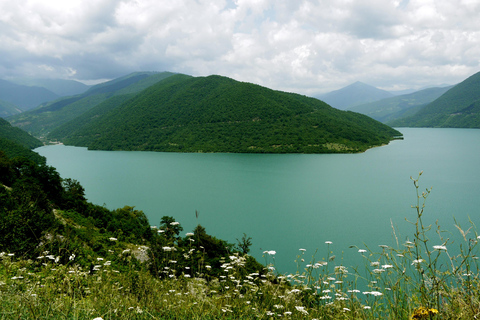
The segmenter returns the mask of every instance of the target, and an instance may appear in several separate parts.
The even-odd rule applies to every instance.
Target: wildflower
[[[288,311],[284,312],[284,316],[285,314],[287,316],[292,314],[292,312]]]
[[[126,249],[122,251],[122,255],[123,254],[130,252],[130,249]]]
[[[93,319],[91,320],[103,320],[103,318],[101,317],[97,317]]]
[[[270,255],[275,255],[276,253],[276,251],[272,250],[268,251],[265,251],[262,253]]]
[[[343,310],[344,312],[351,311],[349,308],[344,307]]]
[[[359,249],[358,252],[360,253],[364,253],[368,251],[364,249],[363,249]]]
[[[104,259],[100,257],[99,258],[98,256],[97,261],[103,261]]]
[[[411,265],[419,264],[425,260],[422,259],[416,259],[415,261],[414,259]]]
[[[384,269],[393,268],[393,265],[384,264],[386,265],[382,265],[383,270]]]
[[[296,310],[304,314],[308,314],[307,310],[305,310],[305,307],[301,306],[295,306]]]
[[[378,246],[385,249],[385,248],[389,248],[388,247],[387,245],[380,245]]]
[[[325,241],[325,244],[330,245],[328,244],[332,244],[332,242],[330,241]]]
[[[371,307],[369,306],[364,306],[363,309],[371,309]]]
[[[447,250],[446,246],[442,245],[436,245],[432,247],[436,250],[440,250],[438,251],[442,250],[447,251]]]
[[[375,267],[373,266],[378,266],[381,264],[377,261],[373,261],[375,262],[371,262],[370,265],[370,266]]]
[[[173,222],[171,222],[170,225],[175,226],[175,225],[179,225],[180,223],[175,221]]]
[[[75,259],[76,255],[74,254],[73,254],[69,257],[69,261],[71,261]]]
[[[414,243],[410,241],[406,241],[404,245],[404,246],[408,248],[412,248],[414,247]]]
[[[194,233],[186,233],[186,236],[194,236]]]
[[[161,248],[165,251],[172,251],[172,248],[167,246],[165,246]]]
[[[307,249],[300,248],[299,251],[305,252],[306,250]]]
[[[431,308],[429,309],[424,307],[420,307],[415,309],[413,314],[411,318],[412,320],[415,319],[423,319],[432,318],[430,317],[438,313],[438,310]]]
[[[112,237],[110,237],[109,240],[112,241],[116,241],[119,239]]]

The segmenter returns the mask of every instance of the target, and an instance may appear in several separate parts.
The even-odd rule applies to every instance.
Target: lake
[[[197,224],[204,226],[209,234],[233,243],[245,234],[252,238],[253,244],[250,253],[261,262],[266,262],[261,253],[266,250],[276,250],[275,263],[279,272],[296,272],[295,260],[300,248],[306,249],[305,258],[311,257],[317,249],[316,261],[328,255],[326,241],[333,242],[329,247],[337,257],[337,265],[342,257],[346,266],[357,263],[357,249],[348,248],[353,245],[363,248],[367,245],[376,250],[381,244],[394,245],[392,224],[400,241],[413,240],[414,227],[404,220],[415,221],[416,213],[410,206],[416,204],[416,194],[410,176],[417,177],[420,171],[424,171],[419,183],[422,189],[434,187],[426,203],[425,222],[432,223],[438,219],[440,225],[457,237],[453,216],[467,230],[469,226],[469,218],[477,225],[480,221],[480,130],[464,129],[398,128],[404,135],[404,140],[392,141],[389,145],[372,149],[360,154],[323,154],[317,155],[287,154],[197,154],[107,151],[89,151],[85,148],[57,145],[42,147],[34,150],[47,158],[47,163],[56,168],[63,178],[77,179],[84,187],[88,201],[113,209],[129,205],[145,212],[152,225],[158,225],[162,216],[173,216],[184,228],[184,233],[192,231]]]

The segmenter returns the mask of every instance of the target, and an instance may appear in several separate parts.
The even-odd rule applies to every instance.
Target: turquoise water
[[[305,257],[311,257],[317,249],[316,260],[327,255],[326,241],[332,241],[330,248],[339,260],[342,256],[346,265],[357,263],[358,251],[348,247],[353,244],[363,249],[364,244],[375,249],[382,244],[393,245],[392,224],[400,241],[413,238],[413,228],[404,219],[415,220],[415,211],[411,207],[416,201],[415,189],[409,176],[417,177],[420,171],[424,171],[420,183],[422,188],[433,187],[424,216],[427,223],[433,223],[437,218],[442,227],[452,232],[453,239],[458,233],[454,225],[453,217],[468,229],[468,218],[478,225],[480,221],[480,130],[462,129],[427,129],[399,128],[406,139],[392,142],[387,146],[372,149],[362,154],[329,155],[185,154],[176,153],[89,151],[84,148],[57,145],[38,148],[37,152],[46,157],[48,164],[56,167],[62,177],[76,179],[84,186],[87,198],[92,202],[112,209],[129,205],[144,211],[153,225],[157,225],[163,215],[172,216],[183,225],[185,233],[191,231],[198,223],[206,228],[207,233],[234,243],[245,233],[253,239],[252,255],[263,262],[262,251],[276,250],[275,262],[279,272],[293,272],[297,269],[294,261],[301,247],[307,249]],[[198,220],[194,212],[199,211]]]

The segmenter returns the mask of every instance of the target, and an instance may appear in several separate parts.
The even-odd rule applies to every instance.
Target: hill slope
[[[22,112],[22,110],[21,110],[13,104],[2,100],[0,100],[0,117],[5,118]]]
[[[8,118],[13,125],[20,127],[36,136],[44,136],[57,127],[73,119],[113,96],[139,92],[159,81],[174,74],[166,72],[161,73],[147,72],[138,72],[100,84],[94,86],[82,94],[73,96],[64,97],[43,105],[33,110]]]
[[[433,101],[449,90],[452,86],[437,88],[430,88],[418,91],[408,94],[400,95],[364,104],[352,107],[348,110],[361,113],[373,118],[384,123],[399,118],[404,117],[408,112],[412,112],[412,110],[417,110],[418,107],[424,106],[428,103]]]
[[[325,102],[335,108],[342,110],[346,110],[358,105],[387,98],[395,96],[391,93],[360,82],[356,82],[341,89],[317,96],[317,98]]]
[[[22,156],[34,161],[36,163],[45,163],[45,158],[30,150],[31,149],[42,146],[42,143],[37,139],[29,135],[29,134],[18,128],[13,127],[4,119],[0,118],[0,151],[5,153],[10,158]]]
[[[397,126],[416,127],[445,127],[468,128],[480,128],[480,72],[466,79],[449,90],[437,99],[427,105],[412,116],[390,122],[390,124]]]
[[[184,152],[258,152],[291,153],[354,152],[363,151],[371,147],[387,143],[395,136],[401,136],[399,132],[372,119],[360,114],[337,110],[316,99],[294,94],[276,91],[253,84],[239,82],[225,77],[215,76],[193,78],[183,75],[175,75],[152,86],[124,103],[120,106],[90,121],[75,131],[58,138],[63,139],[64,143],[88,147],[92,149],[117,150],[142,150]]]
[[[53,100],[58,98],[58,95],[44,88],[32,86],[19,85],[12,82],[0,79],[0,99],[13,104],[17,106],[21,109],[25,111],[36,107],[42,103]]]

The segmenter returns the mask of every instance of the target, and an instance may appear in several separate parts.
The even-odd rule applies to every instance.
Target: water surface
[[[413,228],[404,219],[415,220],[415,212],[410,206],[415,204],[416,195],[410,176],[416,177],[422,169],[421,188],[434,187],[427,203],[425,218],[429,224],[438,219],[441,226],[457,235],[453,217],[467,228],[469,216],[474,223],[479,223],[480,192],[480,130],[468,129],[424,129],[400,128],[405,140],[392,141],[389,145],[372,149],[360,154],[294,155],[252,154],[191,154],[144,152],[92,151],[82,148],[59,145],[42,147],[35,150],[47,158],[47,162],[58,170],[62,177],[77,179],[84,187],[89,201],[112,209],[129,205],[144,211],[153,225],[157,225],[163,215],[172,216],[183,225],[185,233],[191,231],[198,223],[206,228],[207,233],[234,243],[245,233],[253,239],[252,254],[263,263],[262,252],[266,250],[276,250],[276,267],[282,272],[296,271],[295,259],[299,248],[307,248],[306,257],[311,257],[318,248],[317,261],[327,254],[326,241],[332,241],[330,248],[339,259],[343,256],[347,264],[356,263],[357,249],[349,249],[350,245],[376,247],[381,244],[393,245],[392,225],[396,227],[399,240],[413,239]]]

